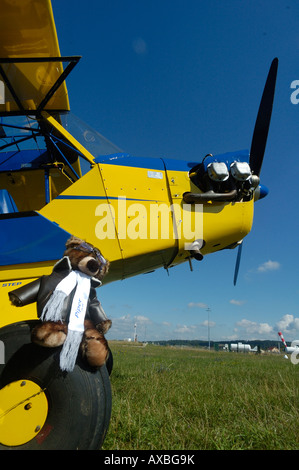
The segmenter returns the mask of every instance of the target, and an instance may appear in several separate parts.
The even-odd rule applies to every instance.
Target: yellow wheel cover
[[[35,437],[42,428],[46,420],[48,411],[48,402],[44,391],[35,383],[29,380],[20,380],[15,382],[10,383],[0,390],[0,443],[7,446],[18,446],[26,443]]]

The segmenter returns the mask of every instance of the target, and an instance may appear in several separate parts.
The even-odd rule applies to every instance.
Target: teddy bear
[[[109,261],[104,258],[99,249],[83,240],[72,235],[66,242],[66,248],[62,258],[54,265],[52,273],[44,276],[24,286],[9,292],[9,297],[12,304],[19,307],[35,302],[37,303],[37,314],[41,322],[33,330],[31,336],[32,342],[44,347],[62,347],[60,354],[60,369],[69,372],[73,370],[79,350],[90,366],[95,367],[101,367],[107,360],[109,352],[108,343],[104,336],[111,326],[112,322],[107,317],[97,297],[95,289],[102,284],[102,280],[109,270]]]

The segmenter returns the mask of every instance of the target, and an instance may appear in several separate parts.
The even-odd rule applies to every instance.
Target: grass
[[[209,351],[197,349],[174,348],[154,345],[137,346],[133,343],[115,342],[111,341],[109,345],[113,353],[114,367],[111,376],[111,382],[113,402],[110,426],[102,450],[294,450],[298,449],[299,423],[298,403],[299,365],[295,365],[281,355],[275,356]]]

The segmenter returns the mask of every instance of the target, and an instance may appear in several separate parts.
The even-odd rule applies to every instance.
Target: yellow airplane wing
[[[80,57],[61,57],[51,3],[51,0],[1,0],[0,29],[0,115],[21,114],[38,114],[42,111],[53,113],[69,111],[69,103],[66,85],[64,80],[73,67],[78,61]],[[68,61],[67,67],[62,65]]]

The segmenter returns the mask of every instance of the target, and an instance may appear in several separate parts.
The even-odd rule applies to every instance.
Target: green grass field
[[[141,346],[137,344],[112,341],[108,344],[113,352],[114,366],[111,376],[111,383],[113,400],[111,422],[104,445],[102,450],[279,450],[294,450],[299,448],[299,416],[298,409],[299,365],[294,365],[281,354],[277,356],[208,351],[192,348],[175,348],[153,345]]]

